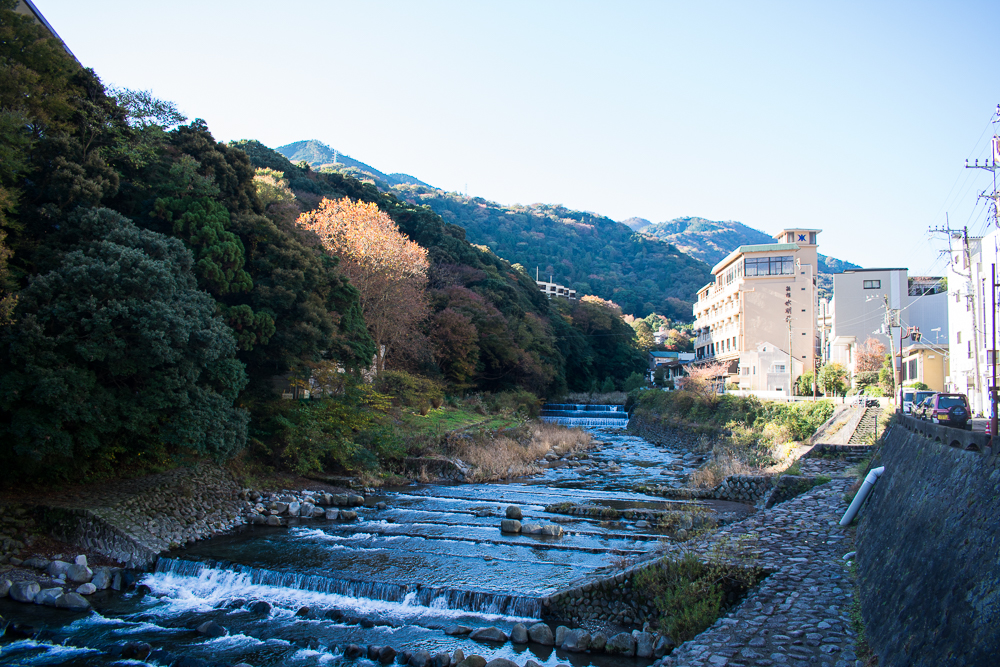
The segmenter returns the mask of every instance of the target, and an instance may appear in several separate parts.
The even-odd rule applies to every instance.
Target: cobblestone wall
[[[653,609],[643,597],[633,591],[632,579],[636,572],[649,565],[643,564],[606,578],[592,580],[578,586],[562,591],[542,600],[543,615],[549,619],[574,623],[580,623],[587,620],[597,620],[624,625],[640,625],[653,616]]]
[[[1000,542],[1000,468],[997,456],[960,449],[897,426],[890,430],[875,466],[883,465],[886,469],[861,512],[857,534],[857,563],[866,636],[878,655],[881,667],[936,665],[994,665],[1000,646],[1000,571],[997,547]]]

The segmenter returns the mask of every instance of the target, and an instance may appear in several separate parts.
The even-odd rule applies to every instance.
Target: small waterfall
[[[438,609],[462,610],[476,613],[525,618],[541,618],[541,604],[539,599],[513,595],[407,584],[361,581],[285,571],[277,571],[230,563],[191,561],[161,557],[156,564],[155,572],[195,578],[210,570],[228,571],[240,576],[247,584],[280,587],[289,589],[339,595],[347,597],[400,603]]]
[[[540,418],[544,421],[570,426],[627,428],[628,423],[628,415],[623,406],[615,405],[560,404],[544,404],[541,409]]]

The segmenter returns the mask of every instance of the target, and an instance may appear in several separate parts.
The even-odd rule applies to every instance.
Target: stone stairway
[[[867,444],[869,438],[875,431],[878,417],[881,411],[881,406],[865,408],[865,412],[856,428],[848,441],[848,444],[859,445]]]

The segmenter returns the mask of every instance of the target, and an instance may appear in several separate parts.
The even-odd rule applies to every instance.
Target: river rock
[[[516,663],[508,659],[502,658],[497,658],[488,662],[485,667],[519,667]]]
[[[585,652],[589,649],[591,637],[589,633],[581,629],[574,629],[566,633],[563,641],[559,646],[566,651],[576,653],[581,653]]]
[[[531,641],[546,646],[550,646],[554,645],[554,637],[551,629],[546,623],[536,623],[528,629],[528,634]]]
[[[565,639],[566,634],[569,632],[569,628],[561,625],[557,627],[555,633],[555,646],[561,646]]]
[[[54,604],[59,608],[75,611],[83,611],[90,608],[90,603],[78,593],[74,592],[69,592],[61,594],[57,597]]]
[[[348,506],[348,496],[345,494],[335,494],[333,497],[333,504],[337,506]]]
[[[340,512],[336,509],[329,509],[325,511],[325,516],[326,520],[338,520]]]
[[[22,565],[25,567],[41,570],[46,570],[51,562],[47,559],[40,557],[32,557],[23,561]]]
[[[511,642],[517,644],[524,644],[529,642],[527,627],[520,623],[516,623],[511,630],[510,638]]]
[[[457,667],[485,667],[487,661],[483,657],[476,654],[472,654],[459,663]]]
[[[636,641],[636,657],[647,658],[652,657],[653,653],[654,640],[653,635],[647,632],[634,632],[633,635]]]
[[[521,534],[536,535],[540,535],[542,532],[542,528],[541,524],[522,524],[521,529]]]
[[[630,657],[634,656],[635,652],[635,640],[631,634],[623,632],[615,635],[608,639],[605,649],[605,653]]]
[[[299,515],[301,507],[300,503],[292,501],[287,506],[287,512],[289,516],[294,517],[300,516]]]
[[[352,510],[341,510],[340,513],[340,519],[344,521],[353,521],[357,519],[358,515],[356,511]]]
[[[450,667],[451,661],[451,657],[449,653],[445,652],[440,652],[434,655],[432,662],[433,667]]]
[[[271,526],[281,526],[282,524],[280,517],[276,515],[271,515],[267,517],[266,525]]]
[[[663,657],[674,645],[674,643],[669,636],[659,635],[654,643],[653,656],[657,658]]]
[[[525,663],[524,667],[543,667],[539,663],[533,660],[529,659]]]
[[[102,567],[95,570],[91,583],[95,586],[97,590],[105,590],[110,587],[111,579],[110,568]]]
[[[8,596],[10,589],[13,585],[12,581],[8,579],[3,579],[5,580],[0,580],[0,599]]]
[[[356,494],[350,494],[348,497],[348,504],[351,506],[359,506],[364,504],[364,497]]]
[[[228,635],[228,631],[214,620],[209,620],[197,626],[196,631],[200,634],[213,638],[215,638]]]
[[[266,615],[270,614],[271,608],[271,604],[266,601],[259,600],[250,604],[248,608],[250,612],[257,614]]]
[[[152,651],[151,645],[145,642],[128,642],[122,647],[121,658],[128,660],[136,660],[145,661],[149,656]]]
[[[82,554],[76,556],[74,560],[74,564],[79,565],[86,567],[88,564],[87,556]]]
[[[92,583],[85,583],[77,587],[76,592],[81,595],[89,595],[94,594],[97,590],[96,586]]]
[[[506,642],[508,640],[508,636],[501,630],[493,626],[489,626],[491,627],[479,628],[473,631],[469,636],[472,639],[478,641]]]
[[[445,629],[445,634],[452,636],[459,636],[466,635],[472,632],[472,628],[467,626],[461,625],[454,625]]]
[[[522,526],[520,521],[512,519],[502,519],[500,529],[502,533],[520,533],[522,529]]]
[[[303,503],[300,508],[299,515],[304,518],[312,518],[315,509],[315,505],[308,503]]]
[[[72,564],[67,569],[66,577],[70,581],[81,584],[90,582],[93,576],[93,571],[88,566],[84,565]]]
[[[411,655],[407,664],[411,667],[430,667],[431,659],[430,653],[426,650],[418,650]]]
[[[596,632],[591,638],[590,646],[592,651],[603,651],[607,642],[607,635],[603,632]]]
[[[520,507],[516,505],[509,505],[506,509],[506,518],[514,520],[522,520],[522,512]]]
[[[381,510],[386,510],[388,506],[386,502],[382,501],[376,503],[376,509]]]
[[[369,660],[377,660],[380,651],[383,646],[375,645],[369,645],[367,648],[366,655]]]
[[[57,598],[63,594],[63,588],[58,587],[41,589],[35,596],[33,602],[38,605],[55,606]]]
[[[69,568],[71,564],[67,562],[59,560],[52,560],[46,569],[47,574],[53,578],[66,577]]]
[[[396,655],[396,651],[392,647],[386,646],[381,648],[379,652],[378,659],[381,664],[389,664],[395,659]]]
[[[552,524],[549,524],[542,527],[541,534],[548,536],[558,537],[563,535],[563,528],[560,526]]]
[[[355,644],[348,644],[344,650],[344,657],[350,659],[354,659],[362,657],[364,653],[363,649],[359,645]]]

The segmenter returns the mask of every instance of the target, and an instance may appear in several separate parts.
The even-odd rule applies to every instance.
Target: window
[[[962,332],[957,330],[956,335],[956,343],[959,344],[961,343]]]
[[[781,256],[777,257],[770,257],[748,258],[744,259],[744,273],[746,277],[775,275],[794,275],[794,262],[792,256]]]
[[[773,367],[773,371],[771,372],[778,373],[784,373],[785,371],[785,365],[783,364],[774,364]]]
[[[881,289],[881,280],[864,280],[863,283],[863,289]]]

